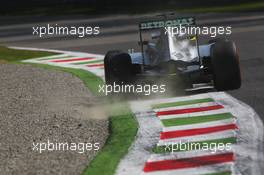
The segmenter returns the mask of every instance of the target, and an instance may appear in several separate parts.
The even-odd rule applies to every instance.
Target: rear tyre
[[[112,60],[112,58],[116,55],[121,53],[121,51],[117,50],[111,50],[113,51],[108,51],[105,56],[104,59],[104,64],[105,78],[106,84],[111,84],[117,79],[114,75],[112,66],[110,64],[110,60]]]
[[[239,56],[234,42],[226,40],[218,40],[211,48],[211,61],[213,70],[214,84],[215,88],[219,91],[230,90],[237,89],[241,87],[241,76],[239,62]]]
[[[223,42],[228,41],[227,38],[217,38],[209,40],[209,44],[212,44],[218,42]]]
[[[126,84],[130,82],[132,78],[132,64],[130,55],[126,53],[124,53],[120,51],[108,51],[104,59],[105,72],[105,76],[106,84],[111,84],[113,85],[114,83],[118,84],[122,84],[122,83]]]

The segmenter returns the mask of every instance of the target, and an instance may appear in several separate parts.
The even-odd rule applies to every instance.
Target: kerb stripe
[[[61,63],[66,62],[82,61],[87,60],[91,60],[95,58],[71,58],[73,59],[69,59],[57,60],[52,60],[51,62]]]
[[[229,124],[227,125],[223,125],[211,127],[203,128],[193,129],[181,130],[177,131],[161,132],[160,137],[161,140],[166,139],[181,137],[192,136],[197,135],[208,134],[210,133],[223,131],[228,130],[236,129],[238,128],[236,124]]]
[[[89,64],[85,66],[89,67],[103,67],[105,65],[103,64]]]
[[[203,156],[188,158],[172,160],[168,160],[152,162],[148,162],[146,163],[144,168],[144,172],[149,172],[167,170],[179,169],[188,168],[197,167],[216,164],[227,162],[231,162],[235,160],[234,155],[233,153],[225,153],[223,154],[213,155]]]
[[[221,105],[212,105],[214,106],[210,106],[195,108],[182,109],[172,110],[164,111],[160,111],[156,113],[158,115],[156,116],[169,115],[182,114],[187,113],[191,113],[204,111],[215,110],[223,108],[225,108]]]
[[[208,102],[212,102],[215,101],[211,98],[205,98],[203,99],[197,99],[185,101],[181,101],[173,102],[166,103],[156,104],[152,105],[152,108],[156,109],[157,108],[163,108],[177,106],[181,106],[195,104]]]

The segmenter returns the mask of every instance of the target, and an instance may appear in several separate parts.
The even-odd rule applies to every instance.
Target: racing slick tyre
[[[239,57],[237,49],[235,43],[231,41],[225,40],[218,40],[211,48],[211,60],[213,73],[214,85],[216,90],[220,91],[237,89],[240,88],[241,84],[241,76],[239,62]]]
[[[221,42],[228,41],[227,38],[221,37],[223,38],[219,37],[221,38],[217,38],[209,40],[208,44],[209,43],[210,44],[218,42]]]
[[[125,83],[123,84],[129,83],[132,77],[132,64],[130,55],[126,53],[124,53],[120,51],[108,51],[104,59],[105,73],[105,78],[106,84],[111,84],[113,85],[114,83],[119,84]]]
[[[104,64],[105,78],[106,84],[111,84],[117,79],[114,75],[112,66],[110,65],[110,61],[112,58],[113,57],[116,55],[121,53],[121,51],[117,50],[111,50],[113,51],[108,51],[105,56],[104,59]]]

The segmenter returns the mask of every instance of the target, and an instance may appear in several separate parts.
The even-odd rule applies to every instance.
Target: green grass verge
[[[128,149],[132,143],[134,139],[137,132],[137,123],[135,119],[133,119],[132,114],[124,114],[126,115],[112,116],[110,118],[110,132],[111,134],[107,140],[105,147],[101,150],[96,157],[90,164],[86,170],[84,172],[85,175],[114,175],[119,162],[122,157],[128,153]]]
[[[109,107],[109,136],[104,146],[98,153],[89,165],[84,171],[83,174],[88,175],[113,175],[120,161],[128,152],[129,148],[133,142],[137,133],[138,124],[133,115],[127,103],[125,102],[120,103],[105,101],[111,104]],[[20,51],[1,47],[0,50],[1,59],[14,64],[30,64],[41,68],[54,70],[68,72],[82,80],[86,86],[93,94],[97,95],[101,95],[98,91],[98,86],[104,83],[102,79],[91,73],[87,71],[79,69],[66,68],[48,65],[31,63],[23,63],[19,61],[24,59],[38,57],[54,55],[53,53],[40,52],[36,51]]]
[[[184,151],[199,150],[207,145],[212,145],[212,147],[213,147],[219,144],[232,144],[237,143],[237,139],[235,137],[231,137],[229,138],[217,139],[204,141],[196,142],[189,142],[185,144],[184,143],[184,147],[182,146],[183,144],[179,144],[164,146],[157,146],[153,148],[153,152],[159,154],[166,153],[177,152]],[[181,146],[183,147],[180,147]]]
[[[205,98],[203,99],[198,99],[192,100],[182,101],[167,103],[163,103],[152,105],[152,108],[156,109],[159,108],[173,107],[187,105],[202,103],[211,102],[215,101],[211,98]]]
[[[228,171],[224,171],[226,172],[213,173],[207,174],[203,174],[206,175],[232,175],[232,172]]]
[[[187,9],[178,10],[178,12],[194,13],[198,13],[219,12],[234,12],[251,11],[263,11],[264,7],[264,2],[252,2],[248,3],[243,3],[231,5],[223,6],[214,7],[216,6],[206,7],[199,7]]]
[[[180,118],[166,119],[161,120],[162,124],[166,127],[175,126],[184,125],[200,123],[208,122],[212,121],[216,121],[220,120],[229,119],[235,117],[230,113],[221,113],[219,114],[205,115],[201,116],[191,117]]]
[[[41,57],[55,55],[55,53],[40,51],[36,51],[20,50],[12,49],[2,46],[0,46],[0,60],[4,60],[10,62],[14,61],[18,61],[27,59]]]
[[[225,5],[212,5],[208,6],[200,5],[195,5],[191,7],[179,7],[168,4],[163,4],[159,6],[155,5],[147,7],[142,8],[138,7],[139,8],[133,8],[133,7],[129,10],[125,9],[127,13],[134,13],[159,12],[174,11],[178,13],[215,13],[234,12],[239,12],[258,11],[263,11],[264,7],[264,2],[258,1],[251,1],[253,2],[236,3]]]
[[[51,6],[43,5],[39,6],[36,5],[32,7],[23,6],[19,6],[19,8],[7,9],[3,8],[0,14],[9,15],[31,15],[35,14],[48,15],[46,16],[53,15],[75,15],[79,14],[92,15],[105,14],[103,15],[114,14],[138,14],[153,13],[171,11],[191,13],[222,12],[234,12],[257,11],[263,11],[264,7],[264,2],[254,0],[250,2],[242,2],[225,3],[218,5],[213,5],[205,5],[202,1],[200,5],[196,3],[189,7],[188,5],[182,6],[176,5],[178,4],[173,5],[169,3],[154,3],[147,6],[140,4],[135,5],[131,4],[127,5],[120,5],[116,4],[103,6],[93,5],[79,4],[67,3],[63,5],[63,7],[59,4],[55,4]]]

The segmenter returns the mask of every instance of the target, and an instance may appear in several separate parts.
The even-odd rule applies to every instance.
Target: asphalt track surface
[[[139,48],[137,44],[138,38],[137,22],[146,16],[154,16],[152,15],[139,15],[129,16],[123,15],[121,16],[114,16],[90,18],[85,16],[71,17],[1,17],[0,32],[0,42],[10,46],[17,46],[30,47],[45,48],[86,52],[104,54],[109,50],[114,49],[120,49],[125,51],[131,48],[138,50]],[[229,37],[234,40],[239,48],[242,74],[242,87],[238,90],[230,91],[229,93],[238,99],[246,103],[255,109],[263,121],[264,119],[264,58],[263,54],[264,48],[264,13],[251,12],[253,13],[235,13],[230,14],[226,13],[218,14],[209,14],[191,15],[197,18],[197,23],[203,25],[215,25],[232,26],[232,35]],[[97,36],[90,36],[83,38],[79,38],[75,36],[66,36],[39,38],[32,35],[32,26],[37,26],[46,25],[47,23],[52,24],[78,26],[100,26],[100,34]],[[182,16],[190,15],[190,14],[179,14]]]

